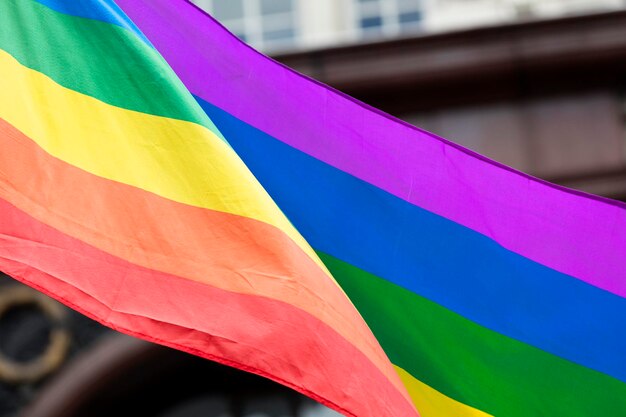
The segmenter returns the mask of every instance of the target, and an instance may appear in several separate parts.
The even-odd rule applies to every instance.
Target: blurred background
[[[211,13],[240,38],[283,63],[400,118],[520,170],[571,188],[626,201],[626,0],[194,0],[197,5]],[[131,415],[162,417],[329,417],[337,414],[277,384],[174,351],[119,335],[0,274],[0,416],[53,417]]]

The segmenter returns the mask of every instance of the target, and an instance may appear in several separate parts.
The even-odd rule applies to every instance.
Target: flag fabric
[[[284,67],[245,45],[194,5],[184,0],[5,0],[0,3],[0,211],[0,269],[116,329],[274,379],[349,415],[362,416],[580,416],[626,416],[626,205],[564,189],[513,170],[393,118]]]
[[[0,270],[115,329],[263,375],[300,391],[348,415],[417,416],[401,380],[366,324],[312,249],[284,216],[161,56],[112,1],[59,1],[1,0],[0,9]]]

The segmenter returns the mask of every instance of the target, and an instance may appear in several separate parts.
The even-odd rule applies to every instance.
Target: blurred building
[[[626,2],[616,0],[194,0],[200,6],[212,12],[237,35],[291,67],[414,124],[516,168],[563,185],[626,201]],[[162,417],[228,416],[323,417],[334,413],[274,383],[174,351],[118,335],[36,293],[24,294],[22,287],[0,273],[0,416],[53,417],[131,415]],[[21,378],[6,372],[8,364],[23,370]],[[66,344],[53,343],[52,334],[62,333]]]
[[[622,9],[626,4],[625,0],[313,0],[193,0],[196,4],[210,13],[242,39],[256,48],[268,53],[290,50],[306,50],[333,47],[344,44],[360,43],[461,29],[517,22],[521,20],[540,19],[610,11]]]

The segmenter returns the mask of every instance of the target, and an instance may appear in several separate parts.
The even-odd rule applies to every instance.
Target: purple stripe
[[[626,205],[562,188],[515,171],[433,135],[410,126],[272,61],[242,43],[186,0],[116,0],[161,53],[192,92],[236,117],[295,148],[381,188],[407,201],[486,235],[508,249],[542,264],[626,298]]]

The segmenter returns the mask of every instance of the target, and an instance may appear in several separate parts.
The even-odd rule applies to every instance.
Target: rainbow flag
[[[0,270],[117,330],[274,379],[350,416],[496,417],[620,417],[626,415],[626,208],[625,204],[567,190],[515,171],[382,113],[276,63],[242,43],[190,2],[179,0],[1,0],[0,9]]]

